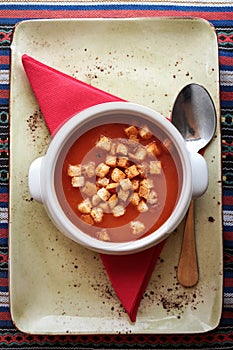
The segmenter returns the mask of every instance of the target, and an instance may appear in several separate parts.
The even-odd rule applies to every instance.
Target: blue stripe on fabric
[[[6,84],[0,84],[0,90],[8,90],[9,88],[9,83],[4,83]]]
[[[8,105],[9,101],[9,99],[3,99],[5,98],[1,99],[0,97],[0,104],[3,105]]]
[[[227,85],[221,85],[221,91],[228,92],[233,92],[233,86]],[[232,70],[233,72],[233,69],[231,69]]]
[[[165,4],[140,3],[142,4],[127,2],[129,3],[117,3],[83,4],[57,4],[31,3],[26,4],[14,3],[6,4],[8,3],[2,3],[0,8],[3,10],[22,10],[27,11],[40,9],[40,11],[47,10],[80,10],[84,11],[97,10],[156,10],[161,11],[165,10],[180,11],[187,11],[210,12],[228,12],[232,11],[233,5],[221,6],[223,5],[215,6],[202,6],[188,5],[184,4],[181,6],[177,5]]]
[[[10,69],[10,65],[8,64],[0,64],[0,70],[9,70]]]
[[[233,67],[232,66],[224,65],[220,65],[220,70],[221,70],[225,71],[223,70],[228,71],[233,71]]]

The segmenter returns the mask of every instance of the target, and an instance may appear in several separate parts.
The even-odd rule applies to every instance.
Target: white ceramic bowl
[[[192,198],[200,196],[204,193],[208,185],[208,174],[206,162],[200,154],[196,153],[189,153],[186,148],[184,140],[172,123],[158,113],[146,107],[137,104],[126,102],[111,102],[98,105],[84,110],[73,117],[62,126],[51,141],[45,156],[37,159],[31,165],[29,171],[29,187],[32,197],[36,200],[42,202],[46,209],[49,216],[60,231],[68,237],[80,244],[95,251],[108,254],[129,254],[144,250],[164,240],[179,225],[185,214]],[[140,118],[141,121],[150,122],[168,138],[172,141],[173,146],[176,150],[176,162],[179,180],[179,194],[173,211],[169,218],[154,232],[144,237],[133,241],[121,243],[107,242],[101,241],[88,235],[80,230],[74,222],[71,216],[66,215],[56,194],[55,185],[56,170],[63,161],[68,150],[75,140],[87,130],[103,123],[116,122],[122,122],[127,123],[130,118]]]

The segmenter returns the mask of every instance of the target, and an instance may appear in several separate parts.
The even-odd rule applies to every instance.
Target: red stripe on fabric
[[[221,94],[221,100],[229,100],[227,101],[233,100],[233,92],[226,92],[222,91]]]
[[[5,312],[0,312],[0,318],[1,320],[5,320],[6,322],[6,320],[10,321],[11,320],[11,316],[9,312],[7,311]]]
[[[9,98],[9,90],[0,90],[0,98],[5,98],[3,99]]]
[[[9,197],[8,194],[9,193],[0,193],[0,202],[8,202]]]
[[[221,56],[219,58],[220,65],[233,65],[233,57]]]
[[[222,318],[227,319],[232,319],[233,317],[233,311],[227,311],[223,310],[222,314]]]
[[[225,278],[224,281],[224,287],[232,287],[233,285],[233,278]]]
[[[0,57],[1,61],[1,64],[9,64],[10,63],[10,59],[9,56],[2,56]]]
[[[233,231],[229,232],[225,232],[224,235],[224,240],[227,241],[232,241],[232,239]]]
[[[3,287],[8,286],[8,279],[6,278],[0,278],[0,284],[1,288],[3,286],[5,286]],[[0,319],[1,321],[1,317],[0,315]]]
[[[0,238],[8,238],[8,229],[6,229],[2,228],[1,230],[0,228]]]
[[[117,17],[149,17],[153,16],[170,17],[178,16],[191,17],[200,17],[207,20],[232,20],[232,12],[205,12],[193,11],[167,10],[108,10],[77,11],[61,10],[54,11],[46,10],[18,10],[14,11],[8,10],[2,10],[1,13],[0,18],[39,18],[76,18],[80,17],[87,18],[106,17],[104,18]]]
[[[232,205],[233,204],[232,201],[232,196],[223,196],[223,205]]]

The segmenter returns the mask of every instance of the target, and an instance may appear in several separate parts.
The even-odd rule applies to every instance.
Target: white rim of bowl
[[[107,102],[85,109],[67,121],[58,131],[51,142],[42,163],[41,189],[43,202],[52,220],[60,231],[73,240],[93,250],[104,253],[113,254],[128,254],[143,250],[159,243],[167,237],[178,225],[183,218],[190,202],[192,193],[191,166],[184,140],[180,134],[172,124],[171,122],[157,112],[147,107],[135,103],[127,102]],[[110,112],[117,113],[135,114],[148,119],[154,123],[155,122],[166,129],[166,133],[171,137],[176,146],[186,174],[185,182],[183,183],[180,196],[176,204],[176,214],[173,213],[165,223],[154,232],[138,240],[121,243],[109,242],[104,242],[96,239],[83,232],[74,225],[65,215],[56,197],[53,178],[56,162],[61,148],[67,141],[67,137],[70,137],[76,129],[78,127],[92,119],[104,114],[109,114]],[[175,225],[170,223],[174,218],[176,215],[179,219]]]

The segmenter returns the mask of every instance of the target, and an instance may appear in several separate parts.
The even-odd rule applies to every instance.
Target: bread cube
[[[101,201],[101,199],[97,193],[93,195],[91,201],[93,206],[97,206]]]
[[[67,169],[68,176],[72,177],[77,176],[81,176],[82,174],[82,170],[81,165],[73,165],[69,164],[68,167],[68,171]]]
[[[116,161],[117,159],[115,155],[107,155],[106,157],[105,164],[111,167],[116,167]]]
[[[137,144],[136,143],[138,144],[140,141],[140,139],[135,135],[130,135],[129,138],[129,143],[131,144],[135,144],[133,143]]]
[[[106,188],[103,187],[97,191],[97,195],[102,199],[100,200],[106,201],[108,200],[111,194],[110,193],[107,189],[106,191]]]
[[[160,156],[161,151],[157,144],[155,143],[157,142],[153,142],[149,144],[146,147],[148,154],[153,157],[155,156],[156,158],[159,154]]]
[[[139,191],[139,196],[144,198],[147,199],[148,199],[149,194],[150,190],[149,188],[140,184]]]
[[[137,192],[133,192],[133,194],[131,196],[130,201],[134,206],[138,206],[138,205],[140,201],[140,197],[138,193]]]
[[[154,187],[153,180],[149,178],[145,178],[147,179],[144,179],[140,181],[140,185],[147,187],[149,189],[153,188]]]
[[[95,172],[98,177],[102,178],[106,176],[109,171],[110,167],[104,163],[100,163],[96,168]]]
[[[162,170],[161,162],[159,161],[150,161],[149,166],[149,170],[150,174],[154,174],[158,175],[161,174],[161,168]]]
[[[139,164],[137,165],[137,169],[141,178],[146,178],[147,176],[148,171],[149,173],[149,165],[145,162],[141,163],[143,164]]]
[[[134,126],[132,125],[124,129],[124,131],[127,137],[129,138],[131,136],[137,136],[139,132],[137,128]]]
[[[148,207],[144,200],[142,199],[137,206],[138,211],[142,213],[148,211],[149,208]]]
[[[105,187],[109,184],[109,179],[105,177],[103,178],[98,178],[96,182],[96,184],[100,186]]]
[[[85,180],[83,176],[75,176],[71,178],[71,183],[72,187],[83,187],[85,183]]]
[[[147,201],[147,203],[151,205],[156,205],[154,204],[158,203],[158,195],[156,191],[152,190],[153,191],[150,191]]]
[[[126,202],[129,196],[130,192],[131,191],[125,191],[122,189],[120,189],[118,193],[118,199],[124,202]]]
[[[82,187],[82,192],[88,196],[91,197],[95,194],[96,194],[97,190],[96,188],[96,184],[88,181],[86,181],[86,182],[83,188]]]
[[[84,199],[81,203],[78,204],[78,210],[82,213],[86,214],[90,213],[92,208],[92,204],[89,198]]]
[[[110,237],[106,229],[101,229],[103,230],[98,231],[96,234],[97,239],[103,241],[110,241]]]
[[[143,127],[139,129],[139,134],[142,139],[146,139],[146,140],[150,139],[153,135],[148,126],[144,125],[146,126],[143,126]]]
[[[130,224],[131,230],[132,228],[132,233],[135,235],[137,235],[143,232],[145,228],[145,226],[142,222],[138,221],[131,221]]]
[[[126,174],[129,179],[131,179],[137,176],[138,174],[139,176],[139,172],[136,166],[137,165],[133,165],[129,167],[125,170],[125,172]]]
[[[145,158],[147,154],[147,151],[145,147],[141,146],[139,147],[138,147],[134,155],[135,159],[138,161],[143,161]]]
[[[125,173],[118,168],[115,168],[112,172],[111,177],[114,182],[119,182],[120,180],[125,178],[126,177]]]
[[[139,180],[138,180],[134,178],[135,179],[132,179],[131,183],[134,191],[138,190],[139,186]]]
[[[106,188],[107,190],[111,192],[115,192],[117,187],[118,187],[118,183],[114,182],[110,183],[106,186]]]
[[[129,178],[125,178],[127,179],[121,179],[119,182],[119,184],[124,191],[131,190],[133,189],[133,186]]]
[[[108,203],[109,207],[112,209],[115,207],[118,202],[118,198],[116,194],[114,194],[109,198]]]
[[[99,203],[98,207],[103,209],[104,214],[105,213],[109,213],[110,212],[110,208],[109,207],[108,202],[102,202],[100,203]]]
[[[125,213],[125,208],[121,205],[116,205],[112,210],[113,216],[115,217],[119,217],[124,215]]]
[[[91,178],[92,177],[95,175],[95,163],[93,162],[89,162],[88,164],[83,166],[83,168],[87,177]]]
[[[119,157],[118,159],[117,157],[116,165],[119,167],[123,168],[127,168],[129,165],[130,164],[128,158],[126,157]]]
[[[99,207],[94,207],[91,211],[90,213],[93,219],[96,223],[98,223],[102,222],[103,216],[103,209]]]
[[[126,145],[122,143],[119,143],[116,147],[116,152],[117,154],[126,155],[128,154],[128,149]]]
[[[101,149],[106,151],[110,151],[112,144],[112,143],[111,139],[105,136],[101,136],[99,140],[97,141],[96,146],[97,147]]]
[[[81,214],[81,219],[86,223],[90,225],[94,225],[94,221],[90,214],[83,214],[82,216]]]

